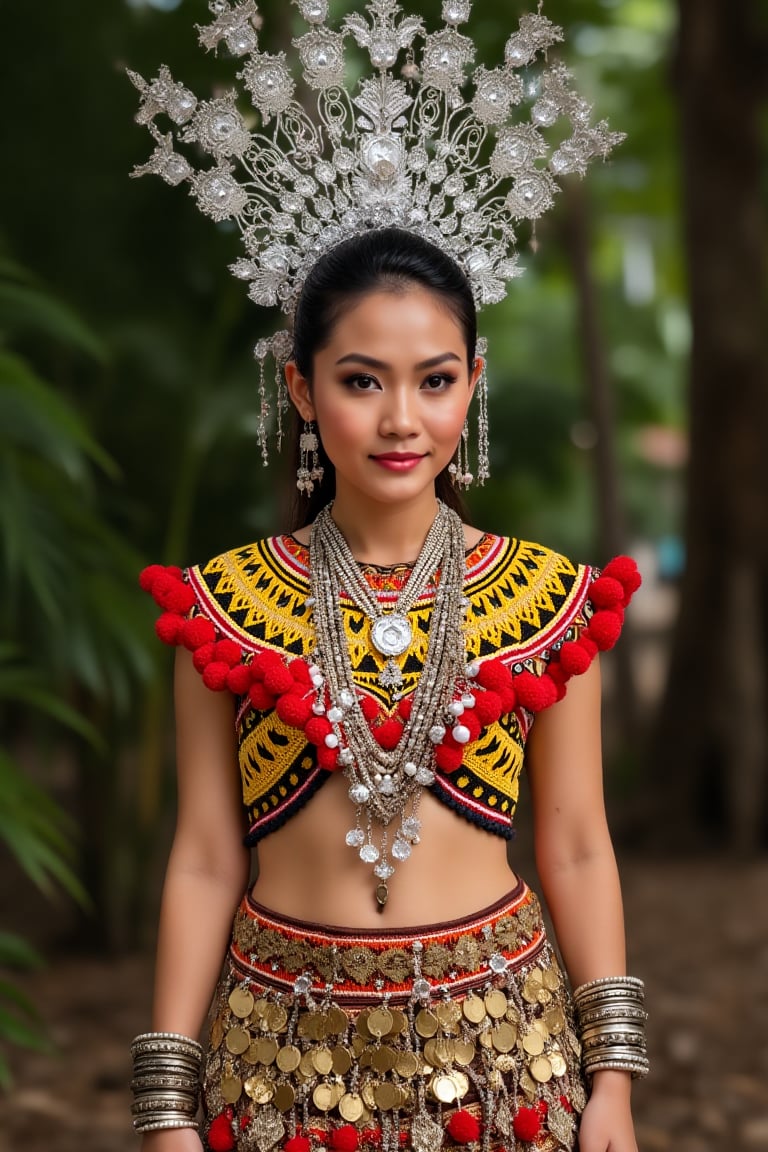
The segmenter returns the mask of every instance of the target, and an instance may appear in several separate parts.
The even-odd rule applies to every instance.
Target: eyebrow
[[[384,362],[363,354],[352,353],[343,357],[336,362],[337,366],[352,362],[357,363],[380,370],[385,370],[392,366]],[[421,362],[414,366],[416,370],[423,370],[434,367],[449,360],[462,364],[461,358],[452,352],[446,352]]]

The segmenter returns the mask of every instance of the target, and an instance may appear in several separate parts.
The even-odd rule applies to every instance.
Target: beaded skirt
[[[579,1114],[587,1101],[566,982],[545,934],[538,900],[522,879],[505,899],[470,918],[413,929],[378,932],[328,928],[279,916],[245,897],[235,918],[227,963],[214,1000],[203,1090],[205,1148],[243,1152],[318,1152],[391,1152],[403,1148],[421,1152],[462,1148],[474,1152],[562,1152],[575,1148]]]

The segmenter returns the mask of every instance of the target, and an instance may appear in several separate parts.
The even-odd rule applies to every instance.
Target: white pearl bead
[[[470,739],[470,730],[464,725],[458,724],[452,730],[452,734],[455,741],[459,744],[466,744]]]
[[[479,664],[475,661],[474,661],[467,665],[466,672],[468,678],[474,678],[478,676],[479,670]]]
[[[339,707],[333,707],[328,711],[327,715],[330,722],[335,723],[342,722],[344,713]]]
[[[335,734],[331,733],[325,736],[324,742],[326,746],[331,749],[334,749],[338,747],[339,743],[338,737]]]
[[[452,701],[448,708],[450,714],[455,717],[461,716],[465,710],[465,707],[462,701]]]
[[[476,699],[472,694],[468,693],[462,696],[462,702],[465,709],[473,709],[476,704]]]

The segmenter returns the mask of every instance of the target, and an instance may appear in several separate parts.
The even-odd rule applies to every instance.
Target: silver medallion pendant
[[[407,617],[396,613],[391,613],[376,619],[371,630],[371,639],[374,646],[379,653],[388,657],[400,656],[409,649],[412,641],[412,627]]]

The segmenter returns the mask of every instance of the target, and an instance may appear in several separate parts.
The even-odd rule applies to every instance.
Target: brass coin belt
[[[571,1022],[563,979],[545,936],[537,899],[522,881],[508,899],[472,920],[408,931],[354,934],[276,917],[246,897],[236,917],[229,965],[214,1005],[204,1091],[208,1127],[229,1125],[238,1132],[237,1149],[350,1148],[430,1152],[469,1143],[479,1151],[515,1146],[515,1126],[536,1124],[542,1136],[536,1147],[557,1151],[572,1147],[577,1117],[586,1102],[580,1072],[580,1047]]]
[[[339,748],[338,760],[349,782],[349,796],[356,807],[356,824],[346,835],[346,843],[357,851],[362,861],[371,865],[378,880],[376,899],[381,910],[388,899],[387,883],[399,862],[406,860],[418,842],[421,825],[417,812],[421,790],[434,781],[434,747],[444,738],[449,724],[458,725],[449,708],[456,694],[469,691],[469,674],[463,637],[464,610],[465,538],[460,517],[438,501],[438,511],[423,547],[392,614],[383,614],[376,598],[360,572],[347,543],[332,518],[330,504],[320,512],[313,524],[310,543],[310,579],[316,643],[311,674],[317,693],[316,710],[326,715],[334,730],[325,739],[329,747]],[[440,573],[430,625],[428,651],[401,739],[393,751],[379,746],[366,720],[357,695],[340,606],[344,592],[369,618],[372,645],[389,658],[383,673],[386,683],[397,690],[403,679],[393,656],[407,652],[411,635],[407,612],[439,569]],[[374,844],[373,819],[384,826]],[[396,821],[396,828],[390,848],[388,827]]]

